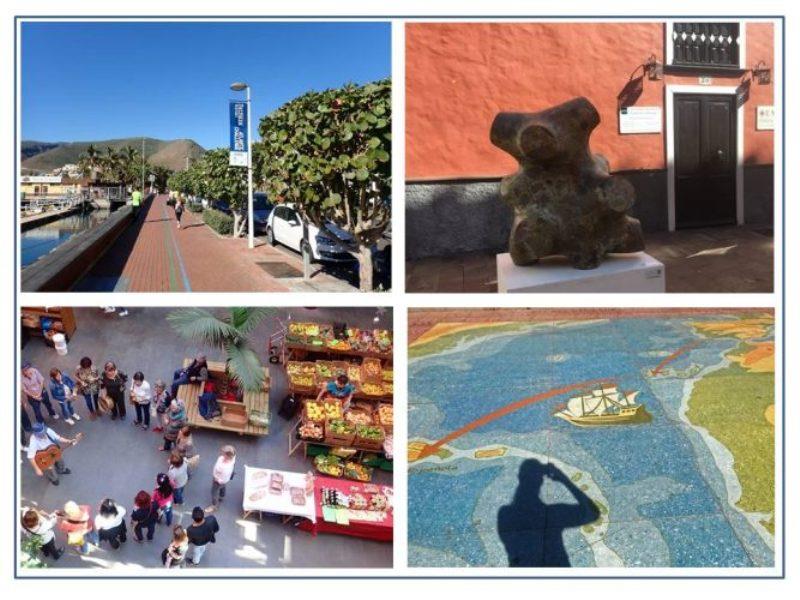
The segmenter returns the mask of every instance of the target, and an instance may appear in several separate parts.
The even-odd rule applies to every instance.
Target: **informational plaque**
[[[619,114],[619,130],[621,134],[661,133],[662,129],[662,110],[660,106],[633,106],[621,108]]]
[[[775,130],[775,109],[773,105],[760,105],[756,107],[756,130]]]

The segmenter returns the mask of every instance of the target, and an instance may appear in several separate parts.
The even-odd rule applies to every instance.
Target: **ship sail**
[[[553,415],[579,426],[606,425],[641,422],[648,422],[651,418],[644,406],[635,402],[640,391],[620,392],[615,384],[602,384],[596,389],[590,390],[581,395],[570,398],[561,410],[556,411]]]

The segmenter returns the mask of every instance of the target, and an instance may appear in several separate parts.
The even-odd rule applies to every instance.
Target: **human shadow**
[[[569,567],[570,561],[563,540],[563,534],[567,529],[579,527],[594,522],[599,516],[599,511],[593,501],[560,470],[551,464],[545,465],[534,459],[528,459],[521,464],[518,478],[519,482],[512,502],[500,508],[497,521],[499,535],[507,553],[509,566],[514,567]],[[578,504],[548,504],[540,497],[545,478],[562,485],[576,500]]]

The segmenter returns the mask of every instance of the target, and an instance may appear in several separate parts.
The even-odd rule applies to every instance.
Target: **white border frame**
[[[735,192],[736,206],[736,225],[744,225],[744,200],[743,177],[744,145],[744,103],[738,102],[739,87],[729,86],[671,85],[665,85],[665,106],[666,122],[665,127],[666,145],[667,181],[667,196],[668,230],[674,232],[676,227],[675,182],[675,141],[674,94],[705,94],[732,95],[737,100],[736,121],[737,128],[736,149],[736,188]]]
[[[723,19],[700,19],[695,22],[704,22],[739,23],[739,69],[747,69],[746,54],[746,21],[733,19]],[[671,35],[674,23],[679,22],[684,22],[685,19],[680,20],[676,19],[666,19],[664,29],[664,67],[673,67],[674,56]],[[702,70],[702,66],[697,69]]]

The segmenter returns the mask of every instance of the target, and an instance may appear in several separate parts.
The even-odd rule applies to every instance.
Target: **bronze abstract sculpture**
[[[536,113],[499,113],[492,124],[490,136],[491,142],[514,157],[520,164],[519,171],[501,180],[500,196],[515,210],[509,244],[510,256],[516,265],[532,265],[545,256],[564,255],[577,269],[595,269],[607,253],[629,253],[644,250],[644,243],[640,222],[625,213],[635,202],[634,188],[626,179],[610,175],[608,161],[602,156],[589,151],[589,137],[600,121],[599,113],[586,98],[580,97]]]

